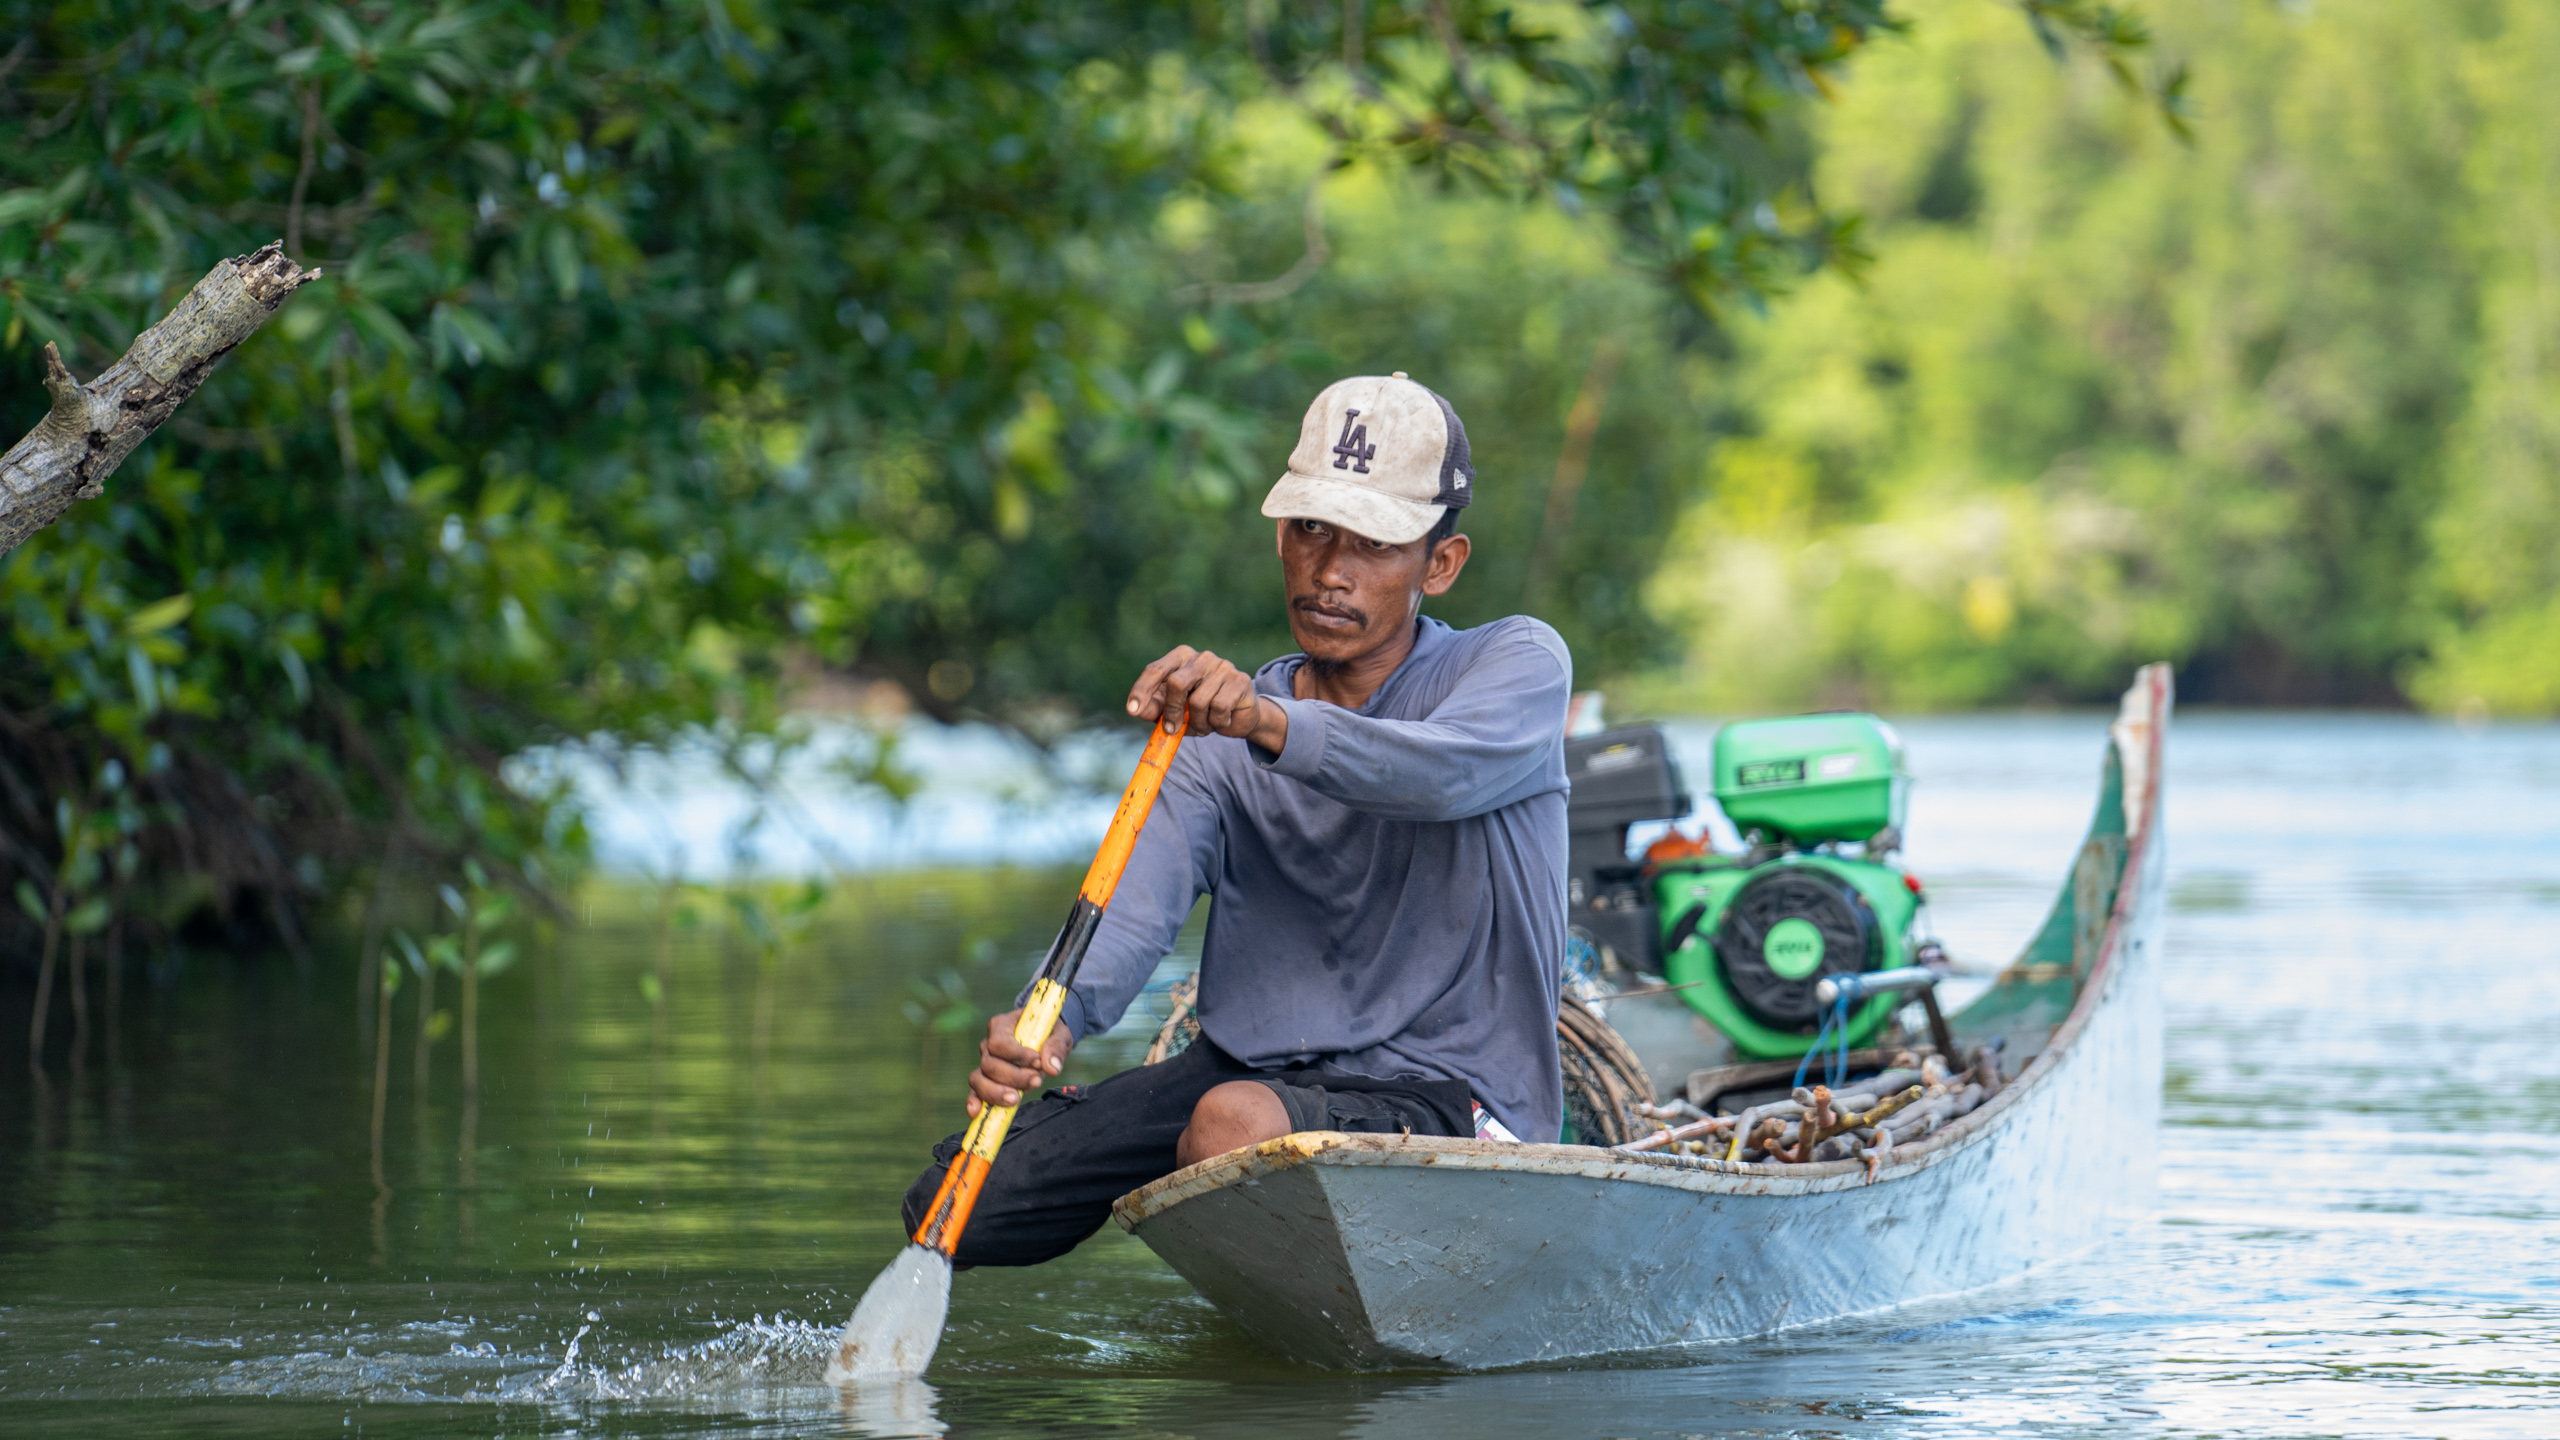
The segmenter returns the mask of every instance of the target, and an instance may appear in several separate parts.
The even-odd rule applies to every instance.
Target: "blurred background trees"
[[[2105,698],[2133,661],[2170,655],[2203,697],[2555,708],[2550,383],[2553,23],[2521,1],[2145,7],[2152,28],[2080,0],[1791,0],[1202,6],[332,5],[0,4],[0,365],[0,426],[33,423],[44,340],[90,375],[215,258],[276,238],[324,272],[93,500],[0,564],[0,866],[38,924],[252,927],[296,945],[315,902],[380,896],[384,874],[552,889],[583,854],[577,807],[508,761],[536,746],[756,733],[811,698],[884,682],[931,716],[989,718],[1047,741],[1104,712],[1142,660],[1186,640],[1257,661],[1287,649],[1257,504],[1313,391],[1342,373],[1409,370],[1467,416],[1482,476],[1476,564],[1443,613],[1457,624],[1528,608],[1559,625],[1590,682],[1666,706],[1959,705]]]
[[[2088,67],[2055,66],[1990,7],[1931,0],[1909,6],[1909,37],[1872,48],[1836,104],[1815,111],[1815,193],[1865,216],[1873,262],[1856,281],[1821,275],[1736,328],[1729,398],[1738,416],[1653,582],[1654,614],[1685,638],[1688,663],[1666,678],[1662,699],[1722,707],[1838,700],[1925,708],[2093,698],[2142,655],[2179,660],[2182,698],[2245,703],[2417,703],[2467,713],[2551,714],[2560,694],[2560,459],[2552,369],[2560,336],[2560,98],[2545,78],[2560,61],[2560,26],[2549,7],[2501,0],[2226,5],[2169,0],[2143,7],[2167,49],[2196,56],[2190,145],[2146,122]]]

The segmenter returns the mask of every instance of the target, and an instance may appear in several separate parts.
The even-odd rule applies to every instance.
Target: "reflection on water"
[[[2201,1434],[2503,1435],[2559,1433],[2560,1071],[2549,1058],[2560,989],[2560,730],[2500,728],[2476,735],[2402,718],[2188,716],[2171,741],[2170,1118],[2159,1223],[2009,1287],[1805,1333],[1620,1366],[1468,1377],[1324,1375],[1266,1359],[1137,1243],[1112,1230],[1042,1270],[964,1274],[932,1381],[841,1396],[817,1383],[836,1323],[898,1242],[893,1205],[927,1143],[950,1124],[963,1053],[907,1014],[996,1008],[1048,937],[1071,877],[1008,871],[884,877],[858,887],[779,968],[695,929],[672,935],[660,1007],[651,898],[612,902],[483,994],[481,1096],[467,1155],[455,1039],[435,1040],[424,1095],[395,1063],[379,1193],[369,1148],[372,1067],[341,995],[273,966],[193,956],[169,987],[128,987],[120,1055],[40,1089],[0,1066],[0,1421],[10,1433],[423,1433],[1299,1436]],[[1959,954],[2002,955],[2037,921],[2087,816],[2099,721],[2065,716],[1912,722],[1912,854]],[[1129,1059],[1144,1021],[1076,1062],[1097,1071]],[[413,991],[394,1007],[401,1060],[414,1037]],[[23,1034],[23,991],[0,1023]]]

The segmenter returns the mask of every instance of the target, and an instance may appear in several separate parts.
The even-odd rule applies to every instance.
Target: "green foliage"
[[[971,996],[967,981],[958,970],[944,966],[931,983],[918,976],[908,980],[909,997],[901,1002],[901,1011],[911,1024],[929,1035],[971,1037],[979,1031],[987,1017]]]
[[[756,952],[759,965],[769,970],[780,966],[810,929],[827,898],[826,889],[815,881],[774,893],[744,886],[731,891],[726,898],[735,921]]]
[[[518,953],[514,940],[485,938],[513,917],[518,906],[515,896],[493,889],[491,879],[476,857],[466,857],[462,864],[468,891],[449,884],[438,886],[438,898],[460,928],[458,934],[440,935],[430,943],[428,954],[435,964],[458,971],[472,968],[480,978],[496,975],[512,964]]]
[[[2192,698],[2306,703],[2390,699],[2546,714],[2560,707],[2560,498],[2548,361],[2560,329],[2549,279],[2560,126],[2547,77],[2560,61],[2560,32],[2547,5],[2493,0],[2429,7],[2370,0],[2242,7],[2173,0],[2146,8],[2169,49],[2214,57],[2193,85],[2194,143],[2182,144],[2121,97],[2098,64],[2041,64],[2031,41],[1977,6],[1916,5],[1911,41],[1875,49],[1820,123],[1819,191],[1866,214],[1874,260],[1861,285],[1821,277],[1738,331],[1732,384],[1742,419],[1652,585],[1663,614],[1689,636],[1691,663],[1657,688],[1662,699],[1736,707],[1842,703],[1936,706],[2112,696],[2132,663],[2173,657]]]
[[[2560,210],[2560,95],[2549,79],[2560,58],[2560,16],[2547,6],[2516,4],[2505,8],[2500,25],[2463,50],[2460,74],[2475,117],[2460,176],[2463,201],[2454,238],[2475,282],[2478,341],[2469,356],[2467,406],[2446,450],[2443,503],[2428,523],[2433,624],[2424,656],[2408,671],[2409,688],[2421,701],[2442,710],[2560,715],[2560,362],[2560,253],[2553,227]]]
[[[1701,322],[1852,249],[1806,186],[1794,109],[1887,25],[1879,0],[1663,0],[1509,6],[1429,0],[1331,6],[602,4],[93,0],[8,7],[0,112],[0,359],[29,376],[43,341],[92,374],[215,260],[275,238],[322,270],[94,500],[0,564],[0,865],[47,882],[78,849],[51,802],[106,814],[138,857],[121,904],[159,928],[258,911],[291,942],[297,911],[386,853],[449,876],[469,857],[548,885],[583,849],[575,810],[505,762],[534,746],[768,731],[795,685],[828,673],[892,679],[936,715],[987,714],[1044,735],[1106,708],[1142,661],[1185,639],[1265,655],[1282,646],[1252,509],[1310,392],[1346,369],[1406,368],[1443,386],[1490,440],[1485,572],[1459,618],[1555,596],[1573,642],[1604,669],[1659,655],[1638,583],[1692,456]],[[1550,503],[1543,480],[1604,335],[1625,348],[1611,406],[1661,406],[1669,434],[1607,428],[1575,504]],[[2116,57],[2139,40],[2103,8],[2040,2],[2030,11]],[[1362,246],[1327,266],[1299,246],[1319,183]],[[1700,307],[1684,320],[1614,263],[1626,257]],[[32,383],[0,395],[0,426],[31,425],[43,399]],[[93,779],[114,763],[132,778],[119,800]]]

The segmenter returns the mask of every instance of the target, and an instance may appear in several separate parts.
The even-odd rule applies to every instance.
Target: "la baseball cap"
[[[1470,504],[1474,477],[1465,430],[1453,407],[1438,394],[1398,373],[1348,378],[1327,387],[1308,409],[1286,471],[1264,500],[1260,513],[1272,519],[1313,518],[1383,543],[1402,544],[1423,538],[1448,510]]]

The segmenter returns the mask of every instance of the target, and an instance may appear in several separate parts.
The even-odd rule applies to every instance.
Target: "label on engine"
[[[1820,970],[1826,947],[1820,928],[1804,918],[1791,916],[1780,920],[1768,930],[1764,940],[1763,959],[1773,973],[1786,980],[1800,980]]]
[[[1805,763],[1802,759],[1743,763],[1737,770],[1737,787],[1742,788],[1801,782],[1805,775]]]

